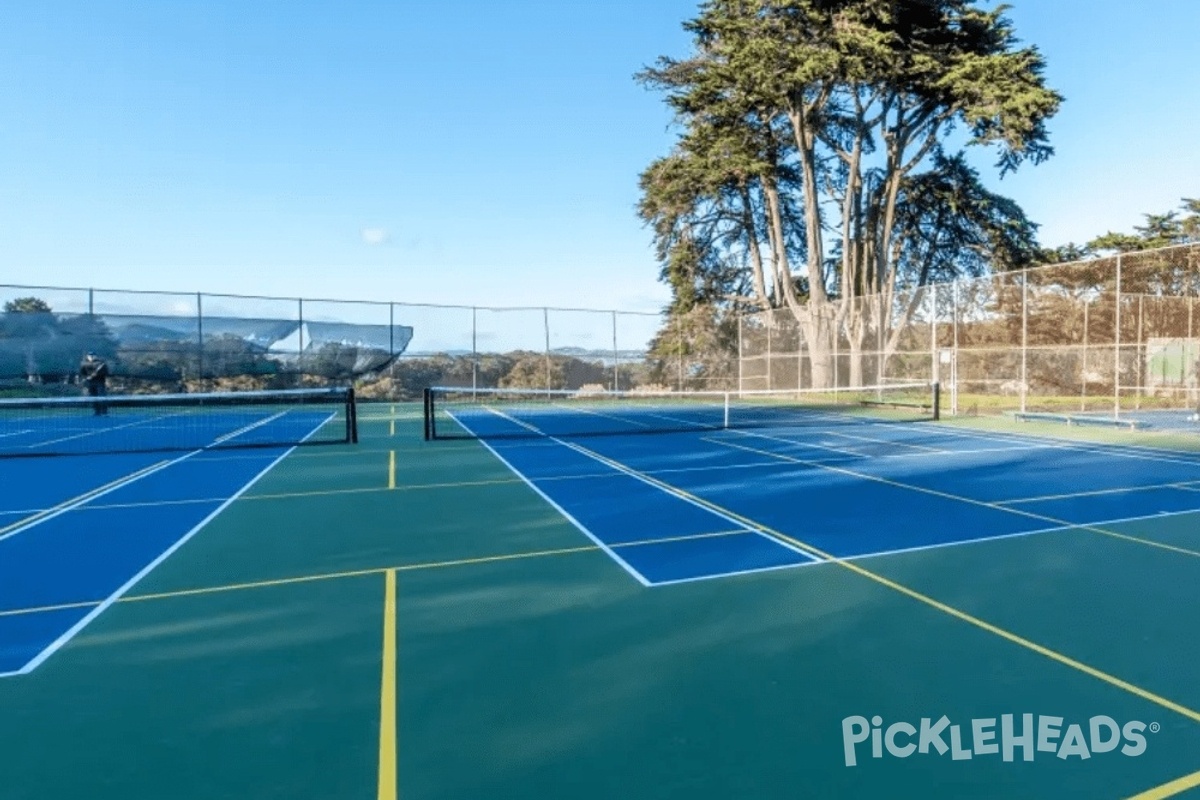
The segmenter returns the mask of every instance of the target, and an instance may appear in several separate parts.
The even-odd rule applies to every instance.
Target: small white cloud
[[[389,234],[387,230],[382,228],[363,228],[361,231],[362,238],[365,243],[372,246],[378,246],[389,240]]]

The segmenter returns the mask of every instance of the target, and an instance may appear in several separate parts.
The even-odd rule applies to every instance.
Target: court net
[[[517,389],[477,389],[458,387],[433,387],[424,392],[425,439],[477,438],[490,439],[549,436],[564,437],[698,431],[759,427],[825,426],[874,422],[904,422],[939,419],[940,395],[937,384],[913,383],[846,389],[729,392],[571,391]]]
[[[0,458],[34,456],[267,447],[358,441],[354,390],[345,388],[313,389],[90,397],[38,397],[0,398]]]

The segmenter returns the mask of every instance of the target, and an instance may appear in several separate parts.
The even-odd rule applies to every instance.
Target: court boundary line
[[[416,562],[343,571],[337,571],[259,580],[125,596],[118,599],[117,603],[131,603],[174,599],[179,598],[344,579],[380,574],[392,569],[398,573],[469,566],[583,553],[600,553],[603,549],[593,544],[541,550],[522,551],[439,561]],[[0,618],[94,607],[103,600],[86,600],[67,603],[0,610]],[[720,531],[681,536],[631,540],[614,545],[621,547],[640,547],[668,542],[756,533],[748,528],[734,531]]]
[[[712,502],[667,483],[645,476],[646,481],[658,483],[663,492],[691,495],[698,503],[706,505],[737,518],[744,524],[753,526],[775,537],[789,541],[830,563],[834,564],[984,631],[1087,675],[1196,722],[1200,724],[1200,712],[1145,689],[1085,663],[1000,627],[850,561],[834,557],[818,548]],[[615,465],[622,463],[589,450],[597,460]],[[634,471],[632,467],[620,465]]]
[[[62,633],[19,669],[14,671],[0,672],[0,678],[28,674],[37,668],[147,575],[177,551],[225,509],[235,501],[299,446],[320,431],[334,417],[331,416],[312,428],[297,444],[287,448],[192,528],[174,542],[106,598],[100,602],[72,626]],[[206,451],[208,448],[199,448],[163,464],[160,469],[165,469]]]
[[[1024,497],[1008,500],[1001,500],[991,501],[1001,505],[1055,501],[1115,494],[1120,494],[1144,491],[1154,491],[1166,489],[1173,489],[1183,491],[1200,491],[1184,483],[1176,482],[1138,486],[1130,486],[1055,495]]]
[[[1176,450],[1129,444],[1112,444],[1083,440],[1074,440],[1045,435],[971,428],[938,423],[941,427],[929,426],[929,429],[950,437],[971,438],[995,441],[1037,443],[1046,448],[1090,453],[1107,457],[1117,457],[1135,460],[1154,461],[1200,467],[1200,451]],[[1186,455],[1194,455],[1195,459],[1186,459]]]
[[[946,450],[902,441],[903,440],[891,440],[847,434],[834,430],[824,430],[823,434],[830,435],[876,444],[882,444],[891,447],[897,446],[924,451],[924,455],[944,455],[951,451]]]
[[[1193,557],[1200,558],[1200,551],[1193,551],[1188,549],[1103,529],[1087,523],[1076,523],[1016,508],[1011,508],[989,501],[980,500],[882,477],[859,472],[842,467],[807,461],[787,454],[779,453],[775,456],[781,460],[843,474],[859,479],[883,484],[977,506],[983,507],[1058,525],[1086,530],[1114,538]],[[708,437],[707,441],[715,444],[762,454],[770,454],[771,452]],[[741,435],[775,441],[774,437],[740,431],[733,431]]]
[[[75,510],[91,501],[124,487],[167,467],[186,456],[174,461],[163,460],[147,466],[50,507],[37,511],[16,513],[28,513],[27,517],[0,528],[0,542],[24,532],[44,522]]]
[[[252,431],[286,415],[288,412],[285,410],[265,418],[246,425],[229,433],[223,434],[215,439],[208,445],[200,449],[210,449],[245,433]],[[321,428],[330,421],[331,417],[327,417],[320,425]]]
[[[35,444],[21,445],[27,449],[35,449],[90,436],[102,435],[110,432],[155,422],[175,416],[182,416],[178,414],[164,414],[123,424],[111,426],[98,430],[89,430],[69,436],[56,439],[41,441]]]
[[[0,678],[30,673],[43,663],[147,575],[177,551],[242,494],[265,475],[291,452],[293,446],[273,460],[249,481],[140,570],[67,630],[61,634],[21,668],[10,672],[0,672]],[[178,463],[182,458],[170,463]]]
[[[585,526],[570,514],[538,487],[526,476],[518,470],[494,448],[487,442],[481,439],[476,439],[506,467],[539,496],[549,504],[590,540],[607,554],[638,582],[644,586],[649,586],[648,580],[623,559],[613,551]],[[475,437],[476,435],[473,430],[460,420],[451,412],[447,412],[451,419]]]
[[[585,448],[580,447],[573,443],[557,437],[543,434],[534,426],[527,424],[491,407],[487,407],[490,412],[521,426],[537,432],[551,441],[568,449],[575,450],[589,457],[591,452]],[[717,516],[734,525],[745,527],[743,522],[720,512],[697,504],[692,499],[685,497],[676,497],[681,500]],[[814,560],[809,554],[783,543],[774,542],[810,560]],[[630,477],[643,482],[639,474],[634,471],[628,471],[619,467],[613,467],[619,472],[623,472]],[[487,442],[481,442],[485,447],[495,452]],[[646,585],[655,585],[659,582],[648,581]],[[561,507],[555,503],[555,507],[562,511]],[[761,532],[750,530],[761,536]]]
[[[390,569],[399,573],[487,564],[589,552],[603,552],[599,545],[589,544],[568,547],[477,556],[439,561],[423,561],[342,571],[325,572],[279,578],[271,578],[212,586],[124,596],[117,603],[144,602],[324,581],[360,577],[383,573]],[[795,564],[779,569],[825,564],[835,561],[856,561],[923,550],[931,550],[1071,530],[1078,526],[1069,525],[997,535],[998,536],[928,545]],[[87,600],[53,605],[0,610],[0,618],[90,607],[100,604],[101,600]],[[756,532],[751,530],[692,534],[687,536],[632,540],[613,545],[621,547],[634,547],[658,544],[664,541],[713,537]],[[1158,518],[1161,514],[1108,521],[1102,524]],[[1179,515],[1198,512],[1170,512]],[[660,581],[653,586],[668,584]]]

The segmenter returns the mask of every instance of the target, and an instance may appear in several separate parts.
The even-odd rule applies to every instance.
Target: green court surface
[[[1200,512],[1079,527],[669,585],[643,586],[477,441],[421,442],[417,408],[363,405],[360,444],[299,448],[34,672],[0,680],[0,796],[3,800],[281,798],[675,800],[842,798],[1200,798]],[[882,727],[948,716],[970,750],[973,720],[990,720],[999,744],[1001,716],[1062,717],[1062,730],[1099,716],[1146,725],[1144,753],[1038,751],[1032,761],[979,752],[969,758],[931,752],[873,758],[870,740],[857,744],[855,766],[846,765],[845,719],[882,717]],[[989,430],[1164,448],[1180,444],[1113,432],[987,422]],[[892,519],[920,511],[902,506],[873,509],[884,537]],[[782,493],[775,501],[804,518],[806,499]],[[641,520],[626,540],[653,539],[654,520]],[[982,424],[958,420],[938,430],[976,430]]]

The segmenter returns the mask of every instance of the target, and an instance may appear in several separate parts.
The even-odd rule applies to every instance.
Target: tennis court
[[[1200,438],[1046,422],[937,417],[937,396],[911,386],[817,395],[813,404],[768,397],[541,396],[447,390],[418,403],[296,404],[274,396],[251,407],[155,409],[114,399],[106,417],[70,416],[49,405],[0,417],[0,457],[0,752],[4,753],[3,797],[196,798],[229,797],[527,798],[1194,797],[1200,784],[1200,582]]]

